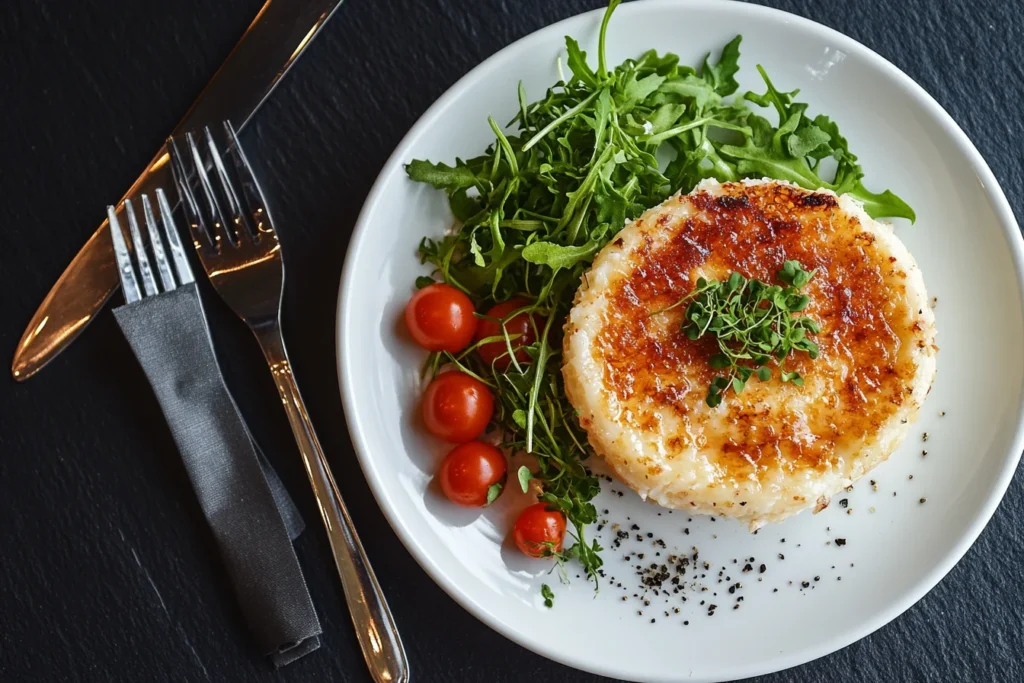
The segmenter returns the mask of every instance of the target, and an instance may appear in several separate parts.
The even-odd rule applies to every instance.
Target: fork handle
[[[306,409],[292,372],[280,328],[275,325],[254,331],[271,370],[322,515],[357,636],[366,661],[374,680],[378,683],[408,683],[410,674],[406,654],[389,608],[357,534],[350,516],[338,490]]]

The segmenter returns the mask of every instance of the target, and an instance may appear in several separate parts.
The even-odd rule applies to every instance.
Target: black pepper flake
[[[820,576],[815,576],[814,579],[815,582],[820,581]]]
[[[650,623],[654,624],[656,620],[655,618],[651,618]]]
[[[742,501],[738,504],[741,506],[746,506],[747,504],[747,502],[746,501]]]
[[[647,538],[649,539],[653,538],[653,534],[652,532],[648,532],[647,534]]]
[[[924,504],[927,500],[927,499],[923,497],[919,499],[919,503],[922,504]]]
[[[836,538],[835,541],[836,545],[841,547],[846,545],[847,542],[845,538]]]
[[[926,457],[928,455],[928,451],[923,449],[921,453],[922,457]]]
[[[782,543],[785,543],[787,539],[783,538],[781,540]]]
[[[716,520],[716,518],[715,517],[711,517],[711,522],[715,522]]]
[[[848,498],[844,498],[839,501],[839,503],[840,507],[844,509],[848,508]]]
[[[927,442],[929,439],[929,435],[927,432],[923,432],[925,433],[922,433],[922,440],[923,442]]]
[[[690,532],[688,528],[684,528],[683,532],[684,532],[685,535],[689,535]]]
[[[630,529],[635,531],[640,529],[638,525],[634,523],[634,524],[631,525]]]
[[[734,604],[733,608],[734,610],[738,609],[740,605],[737,603],[738,604]]]
[[[946,415],[946,411],[940,411],[939,414],[940,417],[944,417]]]
[[[913,475],[911,474],[909,475],[908,476],[908,480],[913,480]]]
[[[784,554],[780,553],[778,555],[778,559],[781,560],[785,560],[785,558]]]
[[[772,592],[775,593],[779,592],[778,591],[778,588],[774,588]]]
[[[804,588],[806,588],[810,586],[810,582],[806,581],[802,581],[800,585]]]
[[[688,620],[684,620],[683,624],[684,626],[688,626],[689,625],[689,621]]]
[[[762,563],[759,567],[759,573],[763,573],[762,574],[766,572],[766,565]]]
[[[751,572],[753,568],[751,564],[747,563],[748,564],[745,564],[742,570],[745,573]]]

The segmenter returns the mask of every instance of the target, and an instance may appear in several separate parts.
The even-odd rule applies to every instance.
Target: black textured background
[[[268,374],[248,333],[214,296],[206,296],[220,355],[237,397],[311,524],[297,548],[325,629],[323,649],[276,674],[252,651],[199,511],[154,400],[109,315],[103,315],[71,349],[25,386],[0,377],[0,681],[368,681],[303,472]],[[244,136],[252,155],[264,158],[263,187],[273,198],[290,275],[284,308],[286,335],[309,408],[404,637],[417,681],[591,681],[594,677],[545,661],[485,628],[438,589],[399,544],[365,485],[346,434],[334,368],[335,304],[342,260],[353,222],[376,174],[404,133],[436,97],[478,62],[511,42],[549,23],[602,4],[601,0],[347,0]],[[37,304],[100,219],[103,205],[120,197],[233,45],[260,5],[260,0],[79,0],[4,0],[0,12],[0,357],[8,358]],[[1023,216],[1024,9],[1019,0],[834,0],[771,0],[764,2],[834,27],[876,50],[921,83],[960,123],[991,165],[1019,216]],[[839,653],[762,681],[1024,681],[1024,590],[1022,586],[1024,482],[1019,474],[989,527],[966,557],[932,593],[895,622]]]

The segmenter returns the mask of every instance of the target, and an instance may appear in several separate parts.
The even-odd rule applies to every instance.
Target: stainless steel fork
[[[379,683],[404,683],[410,680],[405,652],[391,614],[336,485],[293,376],[281,331],[280,312],[284,281],[284,269],[277,235],[263,195],[230,123],[224,123],[224,154],[232,160],[228,168],[208,127],[203,130],[198,141],[191,132],[181,141],[173,138],[169,144],[177,186],[199,257],[216,291],[253,331],[270,367],[321,512],[361,648],[374,679]]]
[[[160,292],[156,282],[133,205],[130,199],[124,201],[132,244],[130,251],[125,238],[114,206],[108,206],[107,211],[113,247],[126,302],[130,304],[146,296],[153,296]],[[157,189],[156,194],[159,216],[171,255],[169,261],[160,233],[155,212],[146,193],[141,195],[144,218],[162,288],[165,292],[195,281],[174,224],[170,207],[162,189]],[[140,290],[132,260],[134,256],[142,283]],[[177,274],[177,282],[171,270],[172,261]]]

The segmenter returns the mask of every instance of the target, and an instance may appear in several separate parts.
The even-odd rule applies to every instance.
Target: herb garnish
[[[695,290],[679,303],[688,302],[682,327],[690,339],[695,340],[711,334],[717,339],[719,352],[709,358],[710,367],[726,371],[712,380],[705,400],[710,407],[717,407],[730,387],[736,393],[742,392],[751,376],[756,375],[760,381],[768,381],[773,375],[768,363],[778,361],[782,380],[802,387],[803,379],[798,372],[785,370],[785,360],[793,351],[804,351],[813,359],[817,358],[820,348],[805,335],[820,333],[820,325],[810,317],[793,315],[807,308],[809,297],[798,291],[811,280],[816,271],[807,272],[796,260],[788,260],[776,275],[784,285],[770,285],[734,271],[725,281],[710,281],[699,277]]]
[[[492,503],[497,499],[501,492],[503,488],[503,482],[498,482],[488,487],[486,501],[486,505],[490,505]]]
[[[541,589],[541,595],[544,600],[544,605],[549,608],[553,607],[554,596],[553,592],[548,584],[542,584]]]
[[[860,184],[863,173],[836,125],[827,116],[808,117],[807,105],[793,101],[796,92],[780,93],[761,70],[768,91],[726,101],[738,91],[740,36],[726,44],[716,62],[709,54],[697,68],[681,64],[678,55],[650,51],[610,69],[604,51],[609,21],[618,1],[609,4],[600,29],[596,70],[575,39],[566,37],[568,73],[539,99],[530,103],[522,83],[518,90],[519,110],[506,131],[489,118],[495,141],[482,155],[450,165],[414,159],[405,167],[410,178],[446,191],[457,228],[441,239],[424,238],[418,247],[423,261],[434,266],[434,277],[467,292],[482,309],[519,295],[532,302],[522,310],[533,314],[536,341],[525,348],[530,362],[511,361],[505,370],[483,364],[472,347],[459,355],[433,354],[426,367],[434,373],[449,363],[489,384],[497,398],[495,421],[505,435],[504,448],[535,454],[538,464],[531,475],[542,485],[541,499],[566,514],[575,541],[556,557],[560,561],[576,558],[596,584],[601,564],[599,544],[585,541],[584,528],[598,519],[592,500],[599,491],[599,481],[584,467],[587,440],[565,395],[561,375],[561,331],[576,288],[593,257],[626,223],[679,190],[686,193],[705,177],[725,182],[765,176],[792,181],[808,189],[828,188],[853,194],[872,216],[914,217],[913,210],[891,192],[871,193]],[[780,126],[753,112],[747,102],[775,110]],[[825,171],[828,156],[839,166],[834,174]]]

